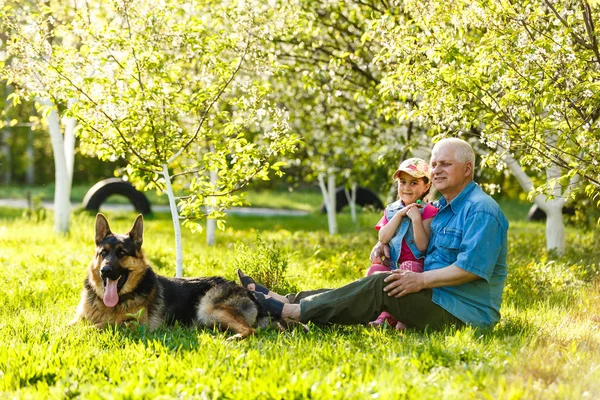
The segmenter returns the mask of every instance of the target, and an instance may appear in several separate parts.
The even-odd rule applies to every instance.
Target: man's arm
[[[453,265],[447,267],[428,271],[421,273],[416,273],[409,271],[394,270],[385,280],[388,284],[384,289],[389,296],[400,297],[410,293],[414,293],[424,289],[448,286],[456,286],[478,279],[482,279],[478,275],[471,273]]]

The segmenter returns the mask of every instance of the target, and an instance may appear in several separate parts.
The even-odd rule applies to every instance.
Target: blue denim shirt
[[[497,203],[478,186],[474,182],[470,182],[457,197],[448,204],[443,196],[438,202],[439,211],[432,221],[430,240],[424,267],[424,272],[453,265],[483,278],[457,286],[434,288],[432,301],[465,323],[480,327],[492,326],[499,321],[503,290],[507,273],[506,259],[507,253],[507,238],[508,222]]]
[[[398,260],[400,256],[402,248],[402,242],[404,239],[416,259],[424,258],[425,254],[419,250],[414,240],[414,234],[411,220],[407,217],[403,217],[398,227],[396,232],[389,243],[390,251],[390,267],[393,271],[398,268]],[[385,216],[388,221],[392,219],[394,215],[405,207],[401,200],[399,200],[387,206],[385,212]],[[422,214],[423,209],[420,209]]]

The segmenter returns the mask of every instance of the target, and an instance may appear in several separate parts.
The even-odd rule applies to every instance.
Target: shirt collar
[[[458,196],[453,199],[449,204],[446,201],[445,197],[442,196],[439,200],[439,208],[444,208],[447,204],[455,215],[459,213],[466,203],[465,200],[469,195],[473,191],[477,185],[474,181],[470,181],[464,189],[460,192]]]

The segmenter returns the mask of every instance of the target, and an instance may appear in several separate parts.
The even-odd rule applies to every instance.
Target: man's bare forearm
[[[423,289],[430,288],[434,288],[448,286],[457,286],[480,278],[479,276],[462,269],[453,265],[447,267],[428,271],[422,273],[423,281],[424,285]]]

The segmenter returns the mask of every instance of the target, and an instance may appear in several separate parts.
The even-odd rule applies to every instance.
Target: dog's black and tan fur
[[[121,324],[136,318],[150,329],[155,329],[164,323],[169,324],[178,323],[189,326],[194,325],[219,328],[236,332],[235,338],[244,338],[255,333],[254,327],[268,325],[269,316],[247,289],[233,282],[220,277],[192,278],[186,279],[165,277],[155,274],[142,252],[143,232],[143,218],[139,214],[128,234],[113,234],[104,215],[97,214],[95,236],[96,254],[89,266],[76,316],[71,323],[84,319],[89,321],[98,327],[114,324]]]

